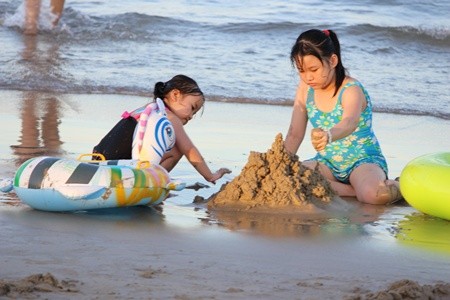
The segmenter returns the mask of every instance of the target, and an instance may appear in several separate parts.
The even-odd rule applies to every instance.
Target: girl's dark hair
[[[301,67],[301,58],[307,55],[312,55],[319,59],[323,65],[324,59],[329,59],[334,54],[336,54],[338,58],[338,63],[336,67],[335,88],[334,96],[337,93],[345,78],[347,72],[342,63],[339,41],[334,31],[330,30],[324,30],[312,29],[302,33],[297,39],[291,50],[290,60],[293,66]]]
[[[183,75],[177,75],[173,77],[173,78],[166,82],[158,82],[155,84],[153,93],[155,99],[159,98],[163,100],[168,93],[173,90],[177,89],[183,94],[199,95],[202,96],[204,95],[195,80],[187,76]]]

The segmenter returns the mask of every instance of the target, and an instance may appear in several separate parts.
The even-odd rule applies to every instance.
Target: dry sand
[[[138,207],[73,213],[55,213],[36,211],[20,203],[13,194],[0,195],[0,298],[27,299],[41,298],[50,299],[449,299],[450,241],[450,222],[424,216],[404,203],[393,206],[379,206],[363,205],[350,198],[319,214],[295,212],[279,214],[269,212],[209,210],[203,202],[192,203],[196,197],[207,199],[217,192],[223,183],[232,181],[244,168],[252,151],[264,154],[273,142],[273,137],[287,129],[291,108],[260,105],[243,105],[209,102],[202,118],[194,119],[186,128],[212,168],[227,166],[234,171],[214,186],[202,188],[205,183],[186,161],[182,161],[171,175],[190,184],[201,183],[197,189],[188,189],[174,194],[159,208]],[[0,126],[7,129],[0,140],[0,177],[11,177],[26,157],[45,154],[70,157],[89,151],[116,121],[121,112],[145,102],[143,98],[112,95],[52,95],[29,92],[0,91]],[[392,177],[398,176],[406,163],[419,154],[450,150],[450,142],[434,132],[450,132],[450,122],[433,118],[375,114],[374,126],[388,160]],[[311,156],[314,152],[306,140],[299,152],[300,161]],[[46,107],[53,107],[49,115]]]

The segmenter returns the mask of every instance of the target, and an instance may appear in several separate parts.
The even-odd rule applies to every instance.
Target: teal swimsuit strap
[[[342,96],[344,92],[348,87],[355,86],[355,85],[360,87],[364,93],[364,90],[362,86],[359,82],[355,81],[350,81],[352,82],[349,82],[343,86],[338,96],[338,99],[337,104],[341,104],[342,100]]]

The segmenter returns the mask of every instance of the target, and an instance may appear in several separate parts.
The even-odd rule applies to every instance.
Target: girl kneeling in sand
[[[318,152],[314,158],[303,162],[304,165],[313,169],[318,163],[320,172],[330,181],[332,187],[339,196],[357,197],[359,201],[372,204],[386,204],[401,199],[398,182],[387,179],[388,170],[386,161],[372,128],[372,105],[369,95],[360,82],[353,78],[348,76],[341,60],[339,40],[332,30],[322,30],[313,29],[302,33],[297,39],[291,50],[291,62],[297,67],[301,79],[297,89],[292,115],[291,122],[285,142],[286,149],[291,153],[296,154],[304,138],[308,119],[313,127],[311,134],[312,145]]]
[[[162,99],[166,108],[167,117],[173,127],[175,136],[175,145],[167,152],[162,155],[159,164],[170,172],[184,155],[187,159],[202,176],[209,182],[214,183],[225,174],[232,172],[226,168],[222,168],[213,173],[209,168],[199,151],[190,139],[183,126],[187,124],[198,111],[203,107],[205,100],[203,93],[200,89],[195,81],[189,77],[184,75],[177,75],[166,82],[156,82],[154,89],[154,100],[158,99]],[[129,113],[124,113],[123,118],[101,141],[96,147],[95,145],[93,152],[103,154],[108,160],[115,159],[138,159],[132,150],[133,138],[136,139],[136,130],[139,119],[142,113],[146,109],[147,104]]]

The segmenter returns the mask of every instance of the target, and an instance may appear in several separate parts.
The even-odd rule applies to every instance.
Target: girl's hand
[[[311,132],[311,138],[312,144],[315,150],[319,152],[320,151],[324,150],[328,142],[328,136],[327,132],[320,128],[313,128]]]
[[[214,173],[213,173],[211,178],[207,179],[210,182],[215,184],[216,181],[222,177],[223,177],[223,175],[231,173],[231,170],[230,170],[226,168],[222,168],[220,169]]]

